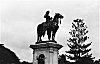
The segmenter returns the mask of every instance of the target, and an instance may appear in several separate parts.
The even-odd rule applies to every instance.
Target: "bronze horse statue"
[[[37,42],[42,42],[41,36],[42,37],[43,36],[44,38],[45,35],[46,30],[47,32],[47,33],[49,41],[50,41],[51,35],[52,37],[52,41],[55,41],[55,35],[59,27],[58,23],[60,22],[61,24],[61,20],[63,17],[61,14],[57,13],[55,13],[55,15],[52,21],[51,19],[48,23],[46,22],[44,22],[38,25],[37,30]]]

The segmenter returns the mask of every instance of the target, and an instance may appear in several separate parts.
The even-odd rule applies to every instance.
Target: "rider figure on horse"
[[[45,13],[44,18],[46,18],[46,23],[47,23],[53,18],[49,16],[50,11],[46,11],[46,15]]]
[[[43,36],[44,37],[46,33],[44,32],[48,31],[47,32],[49,42],[51,39],[51,41],[55,41],[55,35],[59,27],[58,22],[59,24],[59,19],[62,19],[63,17],[61,14],[57,13],[55,14],[54,18],[50,17],[49,15],[49,11],[46,11],[46,15],[45,13],[44,18],[46,18],[46,22],[43,22],[37,26],[37,42],[42,42],[41,36],[42,37]]]

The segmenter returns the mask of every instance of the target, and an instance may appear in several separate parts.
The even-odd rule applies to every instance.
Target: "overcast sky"
[[[65,16],[64,17],[63,21],[62,19],[62,24],[61,24],[56,36],[56,40],[58,43],[63,45],[64,47],[60,50],[60,54],[65,53],[66,50],[68,50],[67,41],[67,40],[70,36],[68,32],[70,31],[71,27],[72,20],[76,18],[83,18],[84,20],[84,21],[88,27],[89,32],[88,34],[90,38],[88,39],[89,43],[92,42],[93,42],[91,46],[92,50],[92,53],[95,58],[96,56],[96,59],[100,58],[100,52],[99,45],[100,47],[99,34],[99,13],[98,0],[2,0],[1,3],[1,15],[0,13],[1,19],[0,17],[1,23],[1,34],[0,43],[4,43],[5,46],[9,48],[16,53],[16,54],[21,60],[32,61],[32,49],[30,48],[29,47],[30,44],[35,44],[35,43],[37,40],[37,25],[41,23],[46,20],[43,18],[43,14],[44,16],[46,10],[50,10],[50,15],[53,16],[54,16],[54,13],[58,12]]]

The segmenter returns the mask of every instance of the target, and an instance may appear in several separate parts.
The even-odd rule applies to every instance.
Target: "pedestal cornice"
[[[34,49],[47,48],[57,48],[58,50],[63,47],[62,45],[52,42],[49,42],[45,43],[41,43],[33,45],[30,45],[30,48]]]

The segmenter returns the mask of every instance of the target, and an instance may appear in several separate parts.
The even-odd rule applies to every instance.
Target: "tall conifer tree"
[[[92,64],[93,60],[91,59],[93,59],[92,54],[88,54],[90,53],[88,52],[92,50],[87,48],[91,45],[92,41],[91,43],[88,43],[86,42],[89,37],[87,35],[88,32],[87,27],[83,21],[83,19],[75,19],[77,20],[73,20],[72,24],[72,28],[70,32],[68,33],[72,36],[68,39],[69,44],[68,42],[67,44],[70,49],[71,50],[65,52],[70,54],[66,56],[71,60],[75,60],[74,61],[79,63],[80,64],[87,64],[85,63],[89,64],[87,63],[91,64],[90,63]]]

